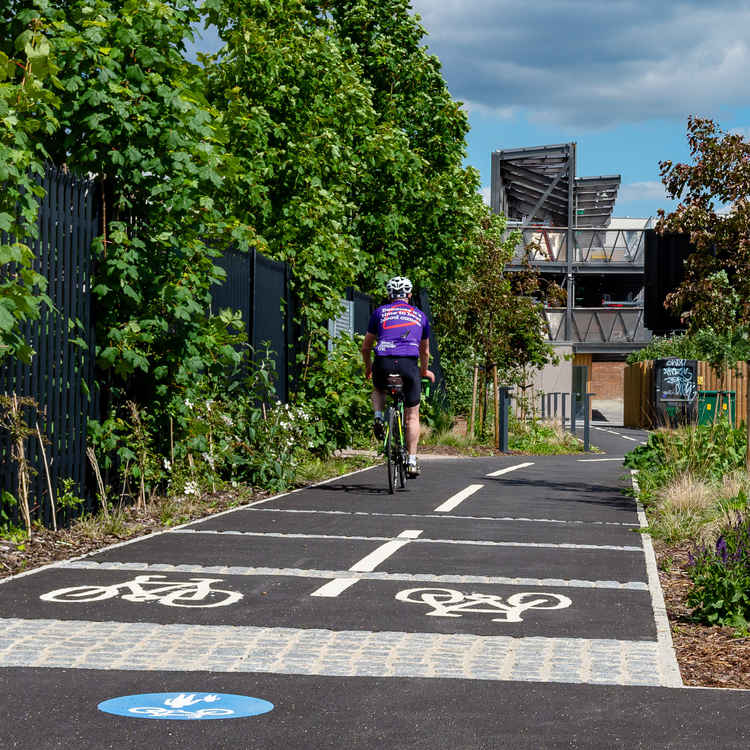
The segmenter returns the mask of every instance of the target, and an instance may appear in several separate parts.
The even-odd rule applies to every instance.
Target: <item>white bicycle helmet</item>
[[[397,276],[387,281],[386,286],[387,293],[390,299],[406,298],[412,291],[413,286],[411,281],[407,277]]]

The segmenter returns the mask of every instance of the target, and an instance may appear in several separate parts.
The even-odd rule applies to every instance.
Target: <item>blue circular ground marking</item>
[[[123,696],[101,702],[97,707],[101,711],[116,715],[137,718],[179,720],[200,720],[251,717],[271,711],[275,706],[266,700],[242,695],[215,693],[154,693]]]

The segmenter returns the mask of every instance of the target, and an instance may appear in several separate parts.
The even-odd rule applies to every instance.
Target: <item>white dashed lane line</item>
[[[591,521],[542,518],[501,516],[478,516],[448,515],[442,516],[431,514],[387,513],[383,512],[301,509],[279,508],[249,508],[247,512],[334,515],[341,515],[376,517],[405,518],[413,519],[434,518],[464,520],[475,522],[520,522],[569,525],[577,525],[639,527],[638,523],[614,521]]]
[[[418,537],[423,532],[419,530],[405,530],[394,540],[389,541],[379,547],[348,569],[353,572],[372,572],[379,565],[401,548]],[[312,592],[311,596],[326,597],[336,597],[358,581],[358,577],[345,577],[332,580]]]
[[[504,468],[490,473],[485,476],[489,477],[495,477],[500,476],[513,471],[524,468],[534,465],[533,462],[528,462],[509,467]]]
[[[406,537],[408,533],[416,534],[421,532],[403,532],[396,537],[315,534],[272,532],[258,532],[227,530],[180,530],[172,533],[181,534],[241,536],[264,537],[282,539],[305,539],[386,542],[368,557],[385,554],[377,565],[410,541],[420,544],[448,544],[464,546],[527,547],[540,548],[584,550],[609,550],[642,552],[641,546],[619,545],[605,545],[562,543],[500,541],[469,539],[451,539]],[[352,567],[351,570],[363,570],[365,569]],[[362,565],[364,560],[357,564]]]
[[[456,508],[463,501],[485,486],[482,484],[472,484],[454,495],[436,508],[435,508],[433,512],[446,513]]]
[[[626,440],[634,442],[639,442],[636,438],[623,434],[613,430],[599,427],[594,427],[594,429],[599,431],[608,433],[619,437]],[[641,444],[646,444],[646,443],[640,440]]]

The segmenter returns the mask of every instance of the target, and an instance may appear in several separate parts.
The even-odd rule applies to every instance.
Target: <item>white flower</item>
[[[168,459],[164,458],[163,461],[163,465],[166,470],[171,470],[171,463]]]
[[[221,417],[225,424],[230,427],[234,424],[232,419],[228,415],[222,414]]]
[[[199,495],[199,487],[197,482],[193,480],[190,480],[185,483],[184,492],[185,495]]]
[[[194,404],[190,401],[191,400],[185,399],[185,405],[189,408],[193,408]]]

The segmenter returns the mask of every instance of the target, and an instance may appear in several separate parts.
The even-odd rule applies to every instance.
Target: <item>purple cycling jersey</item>
[[[376,309],[371,316],[367,331],[376,337],[377,343],[374,349],[376,355],[396,357],[419,357],[419,345],[422,340],[429,338],[430,330],[429,322],[425,314],[417,308],[410,305],[404,300],[395,300]]]

